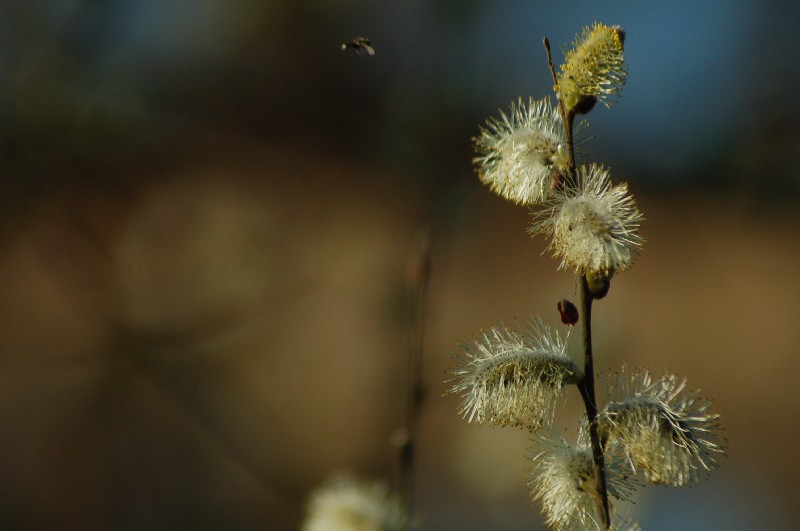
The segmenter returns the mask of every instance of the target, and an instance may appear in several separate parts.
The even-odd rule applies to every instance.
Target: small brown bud
[[[573,326],[579,321],[579,313],[577,307],[573,303],[566,299],[561,299],[557,304],[557,308],[560,314],[563,323],[569,326]]]
[[[597,102],[597,98],[594,96],[581,96],[573,108],[573,112],[577,115],[581,115],[588,114],[594,107]]]
[[[607,294],[610,288],[610,283],[613,272],[607,272],[605,273],[587,273],[586,279],[588,291],[592,298],[598,300],[604,298]]]
[[[617,25],[613,25],[615,26],[611,26],[611,29],[616,32],[619,38],[621,43],[624,44],[626,33],[624,29],[621,26]]]

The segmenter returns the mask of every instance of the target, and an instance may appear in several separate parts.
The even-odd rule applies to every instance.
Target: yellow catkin
[[[613,102],[613,97],[619,93],[626,80],[627,73],[625,67],[623,49],[625,32],[617,26],[611,27],[596,22],[593,26],[584,28],[582,34],[575,39],[573,49],[568,52],[558,77],[556,90],[559,98],[568,110],[577,114],[587,113],[598,100],[609,107]]]

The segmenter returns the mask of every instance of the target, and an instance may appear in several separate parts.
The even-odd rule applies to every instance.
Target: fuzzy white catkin
[[[725,440],[719,433],[719,415],[708,412],[712,402],[699,396],[698,392],[685,392],[686,381],[667,373],[654,380],[646,369],[640,369],[630,376],[624,368],[613,380],[613,397],[601,412],[598,418],[600,429],[608,437],[609,450],[622,452],[633,471],[642,470],[647,481],[656,484],[679,486],[695,483],[719,466],[713,455],[724,452]]]
[[[553,172],[565,172],[567,161],[563,147],[565,143],[563,123],[558,108],[553,106],[549,98],[535,100],[531,98],[526,104],[522,99],[511,105],[510,113],[500,112],[500,118],[490,118],[477,137],[472,140],[478,155],[474,161],[480,180],[501,197],[521,205],[532,205],[542,202],[549,194]],[[581,132],[578,126],[576,133]]]
[[[586,529],[605,529],[600,510],[601,495],[595,481],[592,451],[586,421],[584,417],[576,445],[571,445],[562,438],[556,441],[545,437],[538,437],[531,458],[534,464],[529,478],[528,487],[532,498],[541,502],[547,524],[559,530]],[[614,458],[610,455],[606,460],[606,482],[609,495],[619,500],[627,500],[636,484]],[[613,529],[635,529],[639,527],[615,512],[614,505],[610,503]]]
[[[371,483],[355,479],[351,476],[339,474],[333,476],[324,484],[312,493],[306,507],[306,519],[300,531],[399,531],[404,528],[406,518],[398,499],[390,493],[389,489],[382,483]]]
[[[455,384],[451,387],[450,392],[464,395],[460,412],[470,422],[522,427],[534,431],[551,422],[556,401],[560,395],[563,384],[576,381],[580,372],[566,352],[566,342],[554,331],[540,320],[536,319],[519,332],[509,329],[502,325],[492,328],[471,344],[462,344],[465,363],[453,370]]]
[[[581,275],[610,274],[628,269],[632,264],[633,258],[644,240],[638,232],[643,217],[637,208],[632,196],[628,193],[626,184],[611,186],[609,170],[594,164],[579,168],[577,176],[567,181],[564,188],[553,195],[547,206],[534,214],[534,221],[529,230],[532,234],[542,233],[552,238],[548,248],[561,260],[561,268],[570,269]]]

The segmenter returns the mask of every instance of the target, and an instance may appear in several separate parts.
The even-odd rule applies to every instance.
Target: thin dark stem
[[[560,99],[558,101],[567,144],[566,148],[568,157],[568,164],[570,173],[574,175],[576,165],[574,155],[574,142],[573,127],[575,115],[573,111],[568,111]],[[558,95],[559,83],[552,57],[549,40],[545,36],[543,43],[546,53],[548,61],[548,65],[554,82],[554,89]],[[553,187],[557,188],[563,184],[557,181],[553,183]]]
[[[567,142],[567,149],[568,161],[570,172],[573,176],[576,174],[576,163],[574,155],[574,138],[573,129],[575,114],[571,111],[567,111],[565,107],[559,102],[560,109],[562,114],[566,140]]]
[[[410,323],[409,354],[409,393],[407,399],[405,425],[396,444],[398,449],[398,468],[397,489],[407,513],[407,525],[412,519],[417,426],[425,393],[423,381],[423,349],[425,330],[425,312],[427,287],[429,278],[430,264],[429,242],[427,232],[420,237],[419,247],[411,265],[410,280],[412,303]]]
[[[550,44],[548,39],[544,36],[543,43],[547,55],[549,68],[554,82],[554,87],[557,91],[558,81],[557,76],[552,58]]]
[[[601,499],[598,503],[606,528],[610,528],[610,519],[608,495],[606,485],[605,462],[603,449],[601,444],[596,420],[597,416],[597,404],[595,394],[595,388],[591,328],[591,312],[593,299],[588,288],[586,277],[581,275],[581,317],[583,328],[583,345],[585,361],[584,370],[584,378],[579,382],[578,386],[586,408],[595,472],[595,479]]]

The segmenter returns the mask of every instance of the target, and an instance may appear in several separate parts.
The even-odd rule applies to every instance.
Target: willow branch
[[[591,322],[591,314],[593,298],[589,290],[585,274],[580,276],[580,291],[581,303],[580,316],[583,330],[584,374],[578,385],[586,410],[594,467],[595,480],[600,498],[598,505],[606,529],[610,529],[610,516],[605,467],[605,458],[598,431],[597,418],[597,404],[595,390],[595,380],[592,345]],[[559,108],[563,121],[569,169],[571,175],[576,175],[576,165],[574,153],[574,127],[575,112],[567,110],[563,102],[559,99]],[[549,67],[555,83],[554,89],[558,92],[558,80],[553,63],[550,48],[549,42],[546,37],[543,42],[547,55]]]

